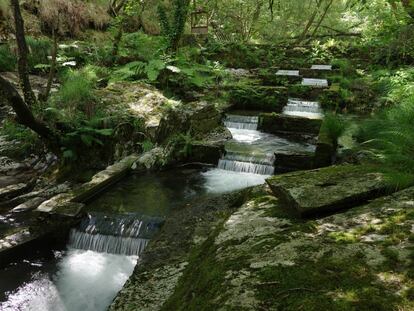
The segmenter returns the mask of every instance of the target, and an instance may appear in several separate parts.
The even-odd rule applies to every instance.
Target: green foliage
[[[161,4],[158,7],[158,14],[163,35],[167,38],[168,43],[168,47],[175,53],[178,49],[181,38],[184,32],[186,22],[189,8],[189,0],[173,0],[172,4],[172,8],[173,16],[171,17],[168,16],[166,7]]]
[[[137,60],[148,62],[162,55],[167,47],[164,38],[158,36],[154,36],[148,35],[142,32],[136,32],[132,33],[126,34],[123,37],[120,51],[120,55],[127,57],[132,57]]]
[[[347,128],[347,124],[344,119],[339,116],[334,114],[329,113],[325,115],[320,131],[320,135],[323,135],[328,138],[335,148],[337,147],[339,138],[344,134]]]
[[[122,67],[114,71],[112,75],[112,81],[119,81],[121,80],[130,81],[142,79],[147,79],[151,82],[155,82],[162,71],[166,66],[166,62],[160,59],[152,59],[149,63],[145,63],[140,61],[136,61],[129,63]]]
[[[378,163],[383,171],[387,174],[390,184],[394,187],[400,189],[414,184],[414,109],[414,94],[411,94],[408,98],[397,106],[388,109],[374,118],[366,121],[361,128],[358,138],[362,142],[361,148],[366,151],[371,158]]]
[[[62,149],[63,157],[65,161],[74,161],[78,159],[80,155],[84,154],[84,149],[85,147],[89,148],[97,146],[104,146],[103,138],[112,136],[113,130],[107,128],[101,129],[94,127],[96,120],[90,122],[86,122],[72,131],[68,133],[66,133],[62,140],[63,145]]]
[[[45,65],[49,64],[48,56],[50,55],[51,47],[51,43],[49,40],[40,38],[38,39],[28,36],[26,38],[27,45],[29,50],[28,63],[30,70],[41,69],[39,70],[45,69],[40,65]]]
[[[151,151],[154,147],[154,145],[151,141],[147,139],[147,140],[143,141],[141,145],[142,145],[142,149],[144,153],[147,152]]]
[[[271,87],[260,86],[257,81],[247,79],[243,79],[234,84],[227,87],[229,88],[228,95],[228,101],[237,109],[258,110],[262,110],[268,112],[281,112],[286,103],[282,100],[286,95],[283,90]]]
[[[355,68],[351,61],[347,58],[341,58],[337,59],[334,59],[331,63],[334,69],[339,69],[340,73],[344,76],[350,77],[355,75]]]
[[[38,146],[41,144],[37,134],[32,131],[26,127],[20,124],[13,120],[6,119],[3,123],[0,129],[0,135],[5,136],[6,140],[11,141],[18,141],[18,148],[11,148],[12,154],[8,155],[13,157],[24,158],[28,156],[37,149],[42,147]]]
[[[53,101],[57,109],[62,109],[59,113],[59,115],[73,121],[81,112],[88,117],[90,117],[94,114],[96,99],[93,91],[98,78],[92,67],[86,67],[80,71],[72,70],[67,71],[63,79],[63,83],[57,94],[53,97]]]
[[[186,157],[186,158],[191,156],[192,154],[192,149],[194,141],[194,139],[189,132],[187,133],[178,135],[178,136],[175,143],[178,148],[178,151],[180,155]]]
[[[16,57],[8,45],[0,45],[0,72],[11,71],[15,70],[16,66],[17,59]]]

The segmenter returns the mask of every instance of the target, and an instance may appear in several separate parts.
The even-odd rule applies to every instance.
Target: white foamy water
[[[305,101],[297,99],[289,99],[288,103],[285,107],[282,113],[286,115],[302,117],[312,119],[319,119],[323,118],[323,115],[319,102]]]
[[[264,134],[256,130],[240,129],[233,128],[229,128],[230,131],[233,137],[233,141],[248,143],[252,143],[263,138]]]
[[[253,116],[233,115],[227,115],[227,116],[224,122],[225,126],[229,128],[238,129],[253,130],[257,130],[258,126],[259,117],[257,116]]]
[[[39,273],[33,276],[32,280],[24,284],[15,291],[9,295],[6,302],[0,304],[0,310],[5,311],[100,311],[106,310],[117,293],[122,287],[132,273],[138,258],[137,256],[129,256],[100,253],[89,251],[70,249],[67,252],[58,263],[58,272],[52,276],[46,273]]]
[[[205,186],[206,190],[210,193],[224,193],[233,191],[241,189],[252,186],[263,184],[265,183],[266,178],[271,177],[268,175],[260,175],[249,173],[243,173],[223,170],[216,168],[203,173],[202,174],[205,179]]]

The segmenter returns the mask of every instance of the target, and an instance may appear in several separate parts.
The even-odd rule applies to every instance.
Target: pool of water
[[[52,258],[46,257],[33,260],[25,260],[11,264],[0,272],[0,311],[78,311],[92,311],[105,310],[132,273],[137,261],[138,256],[128,256],[94,252],[85,250],[68,249],[64,251],[55,251]]]
[[[40,258],[17,261],[0,270],[0,311],[9,311],[25,310],[33,311],[96,311],[105,310],[131,274],[138,259],[138,255],[130,256],[123,254],[113,254],[72,247],[78,243],[71,243],[59,250],[51,250],[49,254]],[[263,183],[268,176],[243,173],[239,173],[217,169],[182,169],[142,175],[133,175],[125,179],[87,206],[87,213],[109,215],[104,217],[130,217],[134,215],[144,215],[150,217],[166,217],[175,209],[190,203],[195,197],[215,195]],[[100,235],[98,244],[115,238],[110,235],[106,238]],[[88,239],[93,249],[100,249],[95,244],[94,240]]]

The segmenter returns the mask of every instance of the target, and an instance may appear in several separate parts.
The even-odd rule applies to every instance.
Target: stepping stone
[[[278,73],[277,71],[276,75],[281,76],[300,76],[300,74],[299,70],[278,70]]]
[[[305,217],[330,212],[336,212],[346,208],[350,208],[361,205],[367,201],[384,195],[386,187],[383,175],[379,173],[371,171],[363,166],[355,165],[341,165],[316,170],[299,172],[276,176],[268,179],[267,182],[275,195],[288,206],[297,211],[300,216]]]
[[[332,65],[312,65],[311,69],[316,70],[320,70],[331,71],[332,69]]]
[[[302,85],[305,86],[311,86],[321,88],[329,87],[329,84],[327,79],[318,79],[308,78],[304,78],[302,82]]]

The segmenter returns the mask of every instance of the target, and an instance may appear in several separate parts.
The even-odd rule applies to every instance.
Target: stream
[[[0,310],[5,311],[27,310],[40,311],[97,311],[106,309],[132,273],[140,255],[171,212],[187,204],[196,197],[216,195],[255,185],[263,184],[266,178],[274,174],[274,152],[279,151],[314,151],[315,147],[310,144],[293,142],[286,139],[258,131],[258,116],[229,114],[224,122],[233,135],[233,139],[226,144],[226,153],[215,168],[205,169],[182,169],[142,175],[133,175],[118,184],[87,206],[86,215],[77,227],[70,230],[67,244],[36,257],[17,261],[0,270]]]

